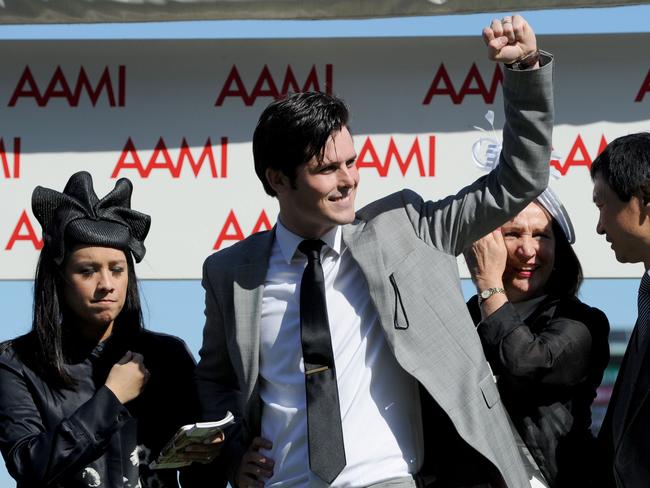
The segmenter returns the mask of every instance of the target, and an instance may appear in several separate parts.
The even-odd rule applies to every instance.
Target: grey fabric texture
[[[521,210],[545,188],[548,180],[553,118],[552,60],[544,53],[544,66],[538,70],[516,72],[506,69],[503,88],[506,114],[501,162],[496,169],[453,195],[438,201],[425,200],[413,191],[403,190],[372,203],[359,211],[356,221],[342,227],[342,239],[362,272],[390,348],[403,369],[417,380],[448,416],[459,436],[498,470],[501,485],[513,488],[529,487],[525,470],[490,370],[461,292],[456,256],[477,239],[496,228]],[[208,258],[204,266],[203,286],[206,292],[206,318],[200,362],[196,372],[200,398],[205,416],[217,418],[230,408],[244,419],[240,438],[232,440],[225,450],[235,468],[250,439],[260,433],[259,362],[261,300],[274,231],[257,234]]]

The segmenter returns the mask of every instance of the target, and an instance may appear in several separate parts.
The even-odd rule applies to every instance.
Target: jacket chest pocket
[[[479,383],[479,387],[483,395],[483,397],[488,408],[492,408],[496,403],[500,401],[499,393],[493,376],[490,372],[490,374],[484,377]]]
[[[408,317],[406,311],[399,288],[396,280],[394,274],[390,274],[389,279],[393,290],[394,296],[394,327],[401,330],[408,329],[409,325]]]
[[[392,295],[389,302],[392,307],[392,316],[394,328],[400,330],[408,329],[411,325],[416,326],[421,315],[428,312],[434,314],[435,309],[431,309],[431,304],[426,295],[441,287],[446,289],[447,285],[442,285],[436,281],[448,282],[449,278],[446,268],[448,256],[424,246],[421,248],[414,250],[406,255],[394,265],[388,278]],[[455,257],[452,264],[456,266]],[[446,296],[443,292],[439,296]]]

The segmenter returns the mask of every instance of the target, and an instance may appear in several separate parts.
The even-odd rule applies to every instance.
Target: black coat
[[[604,421],[598,436],[600,458],[595,462],[599,472],[595,485],[599,488],[648,488],[650,484],[650,348],[647,339],[642,347],[636,352],[637,329],[635,328],[622,361]]]
[[[177,470],[150,470],[148,465],[180,425],[197,421],[195,413],[196,404],[192,380],[194,360],[182,341],[171,336],[144,331],[126,342],[111,338],[101,346],[85,349],[80,345],[68,350],[67,368],[77,384],[71,388],[56,388],[44,380],[31,358],[35,349],[31,333],[17,339],[0,355],[0,445],[9,473],[18,481],[18,488],[62,487],[69,488],[96,486],[103,488],[177,488]],[[110,368],[128,350],[141,353],[151,376],[141,395],[123,406],[104,384]],[[189,481],[193,475],[192,469],[180,474],[182,486],[198,485]]]
[[[583,487],[593,461],[594,440],[591,432],[591,406],[609,359],[609,322],[602,312],[581,302],[576,298],[545,298],[526,319],[522,319],[509,301],[482,322],[476,295],[467,304],[475,323],[487,358],[496,376],[502,400],[523,440],[549,483],[553,487]]]

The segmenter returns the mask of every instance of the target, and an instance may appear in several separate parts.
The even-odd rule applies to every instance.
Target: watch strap
[[[540,53],[538,49],[529,53],[518,59],[512,63],[506,65],[509,69],[520,71],[529,69],[533,67],[538,62],[540,58]]]
[[[480,307],[484,301],[485,301],[495,294],[500,293],[501,293],[505,294],[506,292],[504,288],[498,287],[494,287],[492,288],[488,288],[478,293],[478,303]]]

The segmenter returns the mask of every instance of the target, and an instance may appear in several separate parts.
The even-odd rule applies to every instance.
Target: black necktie
[[[335,367],[327,313],[323,272],[320,260],[320,251],[325,242],[318,240],[303,240],[297,248],[309,258],[301,280],[300,299],[301,337],[304,362],[307,408],[309,458],[311,471],[324,481],[330,485],[346,464]]]
[[[648,273],[644,273],[639,289],[638,298],[638,308],[637,331],[637,342],[636,340],[637,350],[642,347],[647,334],[650,323],[650,276]]]

